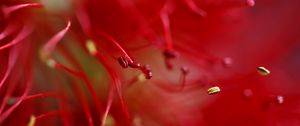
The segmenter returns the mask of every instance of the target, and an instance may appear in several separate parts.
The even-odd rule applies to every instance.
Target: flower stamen
[[[169,14],[171,10],[170,6],[172,5],[168,5],[171,3],[166,3],[165,7],[163,9],[160,13],[160,17],[163,27],[164,33],[164,37],[166,46],[163,52],[163,54],[165,58],[165,63],[168,69],[172,69],[173,67],[170,60],[176,58],[178,54],[176,53],[178,52],[174,51],[173,45],[173,41],[171,33],[170,25]]]
[[[98,52],[96,47],[95,45],[95,49],[96,49],[94,53],[89,53],[96,57],[99,62],[103,64],[113,82],[112,82],[117,92],[118,97],[122,107],[122,109],[127,118],[129,118],[129,115],[125,106],[125,105],[122,94],[121,93],[121,83],[113,69],[106,60],[105,57]],[[92,42],[91,40],[90,42]]]
[[[69,29],[71,25],[71,23],[70,19],[67,19],[67,23],[66,27],[59,32],[54,35],[42,48],[41,53],[40,51],[40,55],[42,59],[43,60],[47,59],[51,54],[58,43],[65,35]]]
[[[114,92],[113,88],[110,88],[108,99],[108,100],[107,104],[106,109],[103,116],[101,126],[106,126],[104,125],[108,123],[107,122],[106,123],[109,112],[110,109],[113,101],[114,96]]]
[[[184,89],[186,86],[186,78],[189,72],[189,69],[187,67],[183,66],[180,68],[181,72],[181,77],[180,81],[181,79],[180,83],[181,81],[181,86],[180,90],[184,90]]]
[[[53,59],[50,58],[46,60],[46,62],[47,66],[51,68],[55,68],[56,64],[56,61]]]
[[[28,126],[34,126],[36,121],[36,117],[33,115],[32,114],[27,125]]]
[[[0,113],[1,114],[0,123],[0,124],[3,123],[4,120],[10,115],[11,115],[11,114],[24,100],[28,94],[29,93],[32,82],[32,76],[31,71],[29,71],[30,75],[29,73],[28,78],[25,83],[25,88],[21,96],[15,103],[16,104],[14,104],[4,112],[2,113]],[[30,70],[31,70],[31,68],[27,68]]]
[[[119,49],[122,54],[124,54],[125,58],[127,59],[129,63],[133,63],[134,61],[133,60],[125,50],[124,48],[123,50],[123,48],[113,37],[106,33],[102,31],[101,31],[98,33],[108,40],[114,44],[112,45],[114,45]]]
[[[12,33],[13,33],[14,30],[16,30],[16,26],[18,25],[16,25],[12,23],[13,24],[9,24],[0,34],[0,41]]]
[[[56,63],[55,67],[58,68],[62,69],[78,77],[84,81],[88,89],[89,90],[96,105],[96,109],[97,108],[99,112],[102,112],[102,109],[100,101],[98,100],[97,95],[94,89],[93,88],[91,83],[85,74],[81,71],[76,71],[69,68],[61,64]]]
[[[190,10],[200,16],[203,17],[207,16],[207,13],[202,9],[198,7],[197,6],[194,0],[184,0],[184,1]]]
[[[114,43],[115,43],[118,48],[123,52],[125,56],[120,56],[117,60],[120,65],[124,68],[128,68],[128,66],[132,68],[134,68],[138,69],[144,73],[144,74],[147,79],[151,79],[152,75],[151,69],[150,69],[149,65],[142,65],[139,63],[132,60],[132,59],[126,52],[112,37],[107,34],[103,32],[102,32],[106,37]],[[97,50],[97,48],[95,44],[90,40],[88,40],[86,44],[86,47],[90,53],[92,55],[96,57],[100,58],[104,60],[104,57],[100,55],[100,54]],[[148,67],[145,67],[146,66]]]
[[[122,108],[122,110],[126,117],[129,119],[129,114],[126,108],[123,97],[121,91],[121,83],[119,78],[117,74],[114,70],[109,64],[106,60],[104,56],[102,55],[97,51],[95,55],[95,56],[100,63],[102,63],[108,72],[109,75],[113,82],[112,83],[115,88],[117,92],[118,97]]]
[[[32,34],[33,28],[34,27],[28,24],[24,26],[23,27],[22,29],[15,38],[10,42],[2,46],[0,46],[0,51],[4,49],[8,48],[17,44],[23,40],[27,37],[28,37],[31,32]]]
[[[121,56],[117,59],[119,63],[123,68],[128,68],[129,64],[127,60],[122,56]]]
[[[144,74],[146,79],[151,79],[153,75],[151,70],[150,66],[146,64],[146,65],[141,66],[140,69]]]
[[[160,13],[160,17],[163,27],[164,32],[164,36],[166,44],[166,49],[168,49],[172,50],[173,48],[173,42],[171,34],[170,23],[169,16],[167,12],[164,12],[167,10],[165,10]]]
[[[165,49],[163,53],[163,54],[165,58],[165,63],[167,68],[169,69],[173,69],[173,65],[171,64],[171,60],[177,57],[178,55],[178,53],[176,51],[168,49]]]
[[[13,49],[12,51],[10,51],[8,63],[8,65],[4,75],[1,81],[0,82],[0,89],[4,84],[4,83],[10,74],[12,70],[14,65],[15,65],[16,59],[17,61],[18,56],[16,52],[15,53]]]
[[[139,28],[138,30],[141,31],[145,38],[149,40],[150,42],[150,44],[154,44],[154,42],[156,34],[153,30],[153,29],[149,27],[149,24],[143,15],[134,4],[136,4],[132,2],[134,1],[128,0],[118,0],[118,1],[124,10],[129,16],[135,20]]]
[[[5,17],[6,17],[6,18],[10,16],[10,14],[18,10],[29,7],[42,7],[42,4],[38,3],[24,3],[26,4],[22,4],[10,6],[6,7],[8,6],[3,6],[2,9],[3,12]]]
[[[270,74],[270,71],[264,67],[260,66],[262,67],[258,67],[257,70],[258,74],[260,74],[262,76],[266,76]]]
[[[37,116],[36,115],[36,120],[38,120],[42,119],[46,117],[59,115],[60,113],[60,111],[52,111],[50,112],[44,113]]]
[[[214,87],[209,88],[207,91],[208,94],[210,95],[215,94],[220,92],[221,90],[218,86],[214,86]]]
[[[91,55],[95,55],[95,54],[97,51],[97,49],[94,43],[95,42],[93,42],[90,40],[89,39],[86,43],[86,47]]]
[[[93,119],[91,113],[89,109],[90,109],[87,103],[87,100],[82,93],[79,88],[75,80],[72,80],[72,86],[71,86],[75,94],[79,101],[79,102],[81,105],[86,117],[89,126],[94,126],[93,121]]]

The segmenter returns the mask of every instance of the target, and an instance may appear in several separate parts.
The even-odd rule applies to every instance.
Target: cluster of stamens
[[[40,57],[42,61],[52,68],[59,68],[64,70],[78,77],[84,81],[88,87],[88,89],[91,93],[100,114],[102,112],[101,105],[96,93],[93,88],[91,83],[88,78],[85,74],[82,69],[77,70],[73,70],[59,63],[51,57],[51,54],[54,50],[59,41],[63,38],[71,26],[71,22],[69,18],[67,21],[67,26],[62,30],[53,36],[42,48],[40,53]],[[105,61],[103,57],[98,51],[96,45],[91,41],[87,41],[86,46],[90,54],[99,60],[105,67],[113,81],[113,88],[111,88],[106,109],[101,124],[105,125],[105,120],[109,117],[108,114],[114,97],[112,92],[116,91],[120,100],[122,106],[123,111],[128,114],[122,97],[121,88],[121,80],[116,73],[115,69],[111,68],[110,64]],[[116,59],[120,66],[125,69],[130,68],[139,70],[142,74],[137,77],[141,82],[145,80],[144,78],[148,79],[152,78],[153,74],[149,65],[147,64],[142,64],[132,59],[127,53],[123,47],[117,42],[112,37],[105,33],[99,33],[104,37],[110,41],[112,45],[115,45],[121,53],[122,55]],[[161,12],[160,16],[164,31],[165,45],[162,50],[162,54],[165,60],[166,67],[170,72],[173,67],[172,61],[178,57],[179,53],[174,48],[171,33],[169,17],[170,10],[169,6],[166,6],[166,9]],[[20,35],[17,35],[16,40],[10,43],[3,46],[0,46],[0,50],[4,50],[17,44],[26,37],[32,32],[30,28],[24,27],[20,33]],[[8,18],[11,13],[22,8],[29,7],[42,7],[41,4],[34,3],[32,4],[25,4],[17,6],[11,7],[5,7],[3,10],[6,18]],[[205,11],[198,7],[197,6],[194,0],[183,0],[190,10],[195,13],[203,17],[207,15]],[[186,84],[186,77],[190,72],[188,68],[184,66],[180,66],[180,90],[183,90]],[[218,86],[213,86],[208,88],[206,93],[209,95],[217,94],[221,92],[221,88]],[[258,67],[256,70],[257,73],[262,76],[266,76],[270,74],[270,71],[264,67]],[[272,103],[283,104],[284,100],[285,100],[283,96],[279,95],[272,99]],[[232,58],[225,58],[221,61],[226,68],[232,66]],[[34,122],[42,116],[31,116],[29,121],[28,126],[32,126],[36,123]],[[246,98],[251,98],[254,92],[249,89],[245,89],[243,93]],[[3,30],[8,32],[0,33],[0,40],[6,37],[5,34],[11,34],[9,30]],[[250,6],[254,6],[254,0],[247,0],[246,4]],[[6,74],[0,82],[0,89],[4,84],[6,78]],[[8,105],[15,103],[19,99],[11,99]],[[12,68],[9,68],[6,73],[9,75]],[[16,57],[12,56],[14,60],[13,65],[16,61]],[[86,112],[88,117],[90,113]],[[0,120],[0,125],[3,120]],[[268,101],[268,106],[270,101]],[[89,123],[92,125],[92,122]],[[5,115],[9,115],[9,113]],[[11,26],[7,27],[10,28]]]

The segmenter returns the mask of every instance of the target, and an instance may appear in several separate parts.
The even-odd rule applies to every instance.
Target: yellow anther
[[[86,48],[88,49],[89,53],[93,55],[96,54],[97,50],[97,49],[94,42],[90,40],[89,39],[86,43]]]
[[[209,88],[207,91],[207,92],[209,95],[217,93],[221,91],[221,89],[217,86],[216,86]]]
[[[104,126],[115,126],[115,121],[112,115],[109,114],[105,120],[104,119],[105,123],[104,121]]]
[[[139,74],[138,77],[137,77],[139,82],[143,82],[147,80],[148,79],[146,79],[144,74]]]
[[[48,59],[47,58],[46,63],[50,68],[54,68],[56,64],[56,61],[53,59]]]
[[[270,72],[270,71],[264,67],[259,67],[258,66],[257,71],[260,75],[265,76],[271,73]]]
[[[56,63],[56,61],[54,59],[50,58],[49,52],[44,49],[41,49],[40,52],[39,51],[41,61],[45,63],[48,67],[53,68],[55,67]]]
[[[36,121],[36,118],[33,114],[30,118],[29,122],[28,122],[27,126],[34,126]]]

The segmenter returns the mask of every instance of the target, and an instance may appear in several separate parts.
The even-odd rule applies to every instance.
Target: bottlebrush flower
[[[138,0],[54,0],[27,1],[1,0],[0,5],[0,74],[0,125],[7,126],[23,125],[32,126],[44,125],[89,126],[99,125],[104,126],[296,126],[300,125],[300,94],[298,90],[299,57],[300,9],[299,0],[289,0],[285,1],[275,0]]]

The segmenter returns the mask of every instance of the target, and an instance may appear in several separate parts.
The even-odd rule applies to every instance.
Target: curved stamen
[[[57,68],[63,69],[64,70],[78,77],[83,80],[88,88],[88,89],[90,92],[94,101],[99,112],[102,112],[102,109],[101,104],[97,97],[97,95],[95,91],[92,86],[91,82],[90,82],[85,74],[81,71],[75,71],[61,64],[56,63],[55,66]]]
[[[27,37],[28,37],[31,32],[32,34],[33,28],[34,27],[28,24],[24,26],[23,27],[22,29],[15,38],[10,42],[2,46],[0,46],[0,51],[4,49],[8,48],[17,44],[23,40]]]
[[[102,31],[101,31],[98,33],[107,39],[111,42],[122,52],[125,57],[129,62],[129,63],[133,63],[134,61],[133,60],[125,50],[113,37],[106,33]]]
[[[189,72],[189,69],[187,67],[183,66],[180,68],[182,74],[181,77],[180,81],[181,79],[180,83],[181,81],[181,85],[180,90],[184,90],[184,89],[186,86],[186,78]]]
[[[109,75],[113,82],[112,82],[117,92],[118,97],[122,108],[123,113],[125,114],[128,119],[129,119],[129,114],[125,105],[123,97],[121,91],[121,83],[119,78],[117,74],[102,55],[98,52],[95,55],[95,56],[98,60],[99,62],[103,64],[107,71]]]
[[[167,12],[162,11],[160,14],[160,18],[163,26],[164,32],[164,36],[166,44],[166,48],[172,50],[173,48],[173,42],[171,34],[170,25],[169,17],[167,13]]]
[[[12,33],[14,32],[12,31],[15,31],[17,27],[17,25],[12,23],[10,25],[9,23],[7,27],[6,25],[6,27],[0,34],[0,41]]]
[[[6,18],[10,16],[11,14],[12,13],[16,11],[24,8],[33,7],[42,7],[42,4],[38,3],[24,3],[26,4],[22,4],[10,6],[4,6],[3,5],[2,10],[4,14],[4,15]]]
[[[42,59],[46,59],[51,54],[58,43],[65,35],[69,29],[71,25],[71,23],[70,19],[67,19],[67,23],[66,27],[56,34],[44,45],[42,49],[41,54]]]
[[[50,116],[55,116],[60,114],[60,111],[49,111],[51,112],[44,113],[36,116],[36,121],[39,120],[43,119]]]
[[[107,117],[112,104],[114,96],[114,92],[113,88],[110,88],[109,93],[108,100],[107,104],[106,109],[103,115],[101,126],[105,126]]]
[[[199,15],[200,16],[204,17],[207,16],[207,13],[202,9],[198,7],[197,6],[194,0],[184,0],[184,1],[191,11]]]
[[[32,76],[30,73],[29,76],[25,83],[25,87],[24,91],[21,96],[19,100],[17,101],[16,102],[16,103],[9,108],[3,113],[1,115],[0,120],[0,124],[3,123],[4,120],[10,115],[11,115],[12,112],[21,104],[28,94],[29,93],[32,81]],[[28,69],[31,70],[31,68]]]
[[[12,50],[9,55],[9,57],[7,69],[0,83],[0,90],[1,88],[4,84],[4,83],[8,77],[12,70],[12,69],[14,66],[17,59],[18,55],[15,51]]]
[[[74,93],[78,99],[80,104],[81,104],[83,110],[85,114],[89,126],[94,126],[93,121],[93,120],[90,110],[87,100],[84,96],[82,92],[81,92],[79,87],[78,86],[78,85],[75,80],[72,80],[72,87],[71,85],[73,92],[74,90]]]

